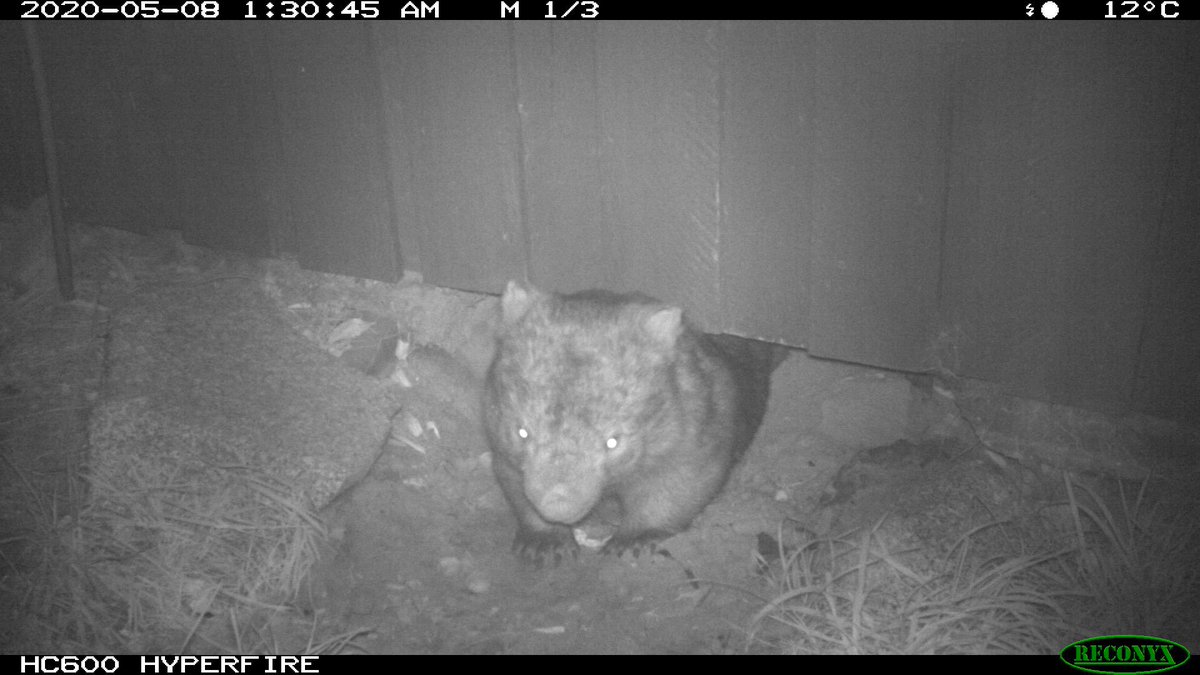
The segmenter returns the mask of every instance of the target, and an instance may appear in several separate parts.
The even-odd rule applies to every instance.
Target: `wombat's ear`
[[[522,318],[541,296],[541,292],[531,286],[527,288],[515,280],[510,280],[501,299],[501,308],[502,318],[505,323],[514,323]]]
[[[643,324],[648,334],[657,341],[668,347],[674,346],[682,327],[682,311],[676,307],[670,307],[656,311],[646,318]]]

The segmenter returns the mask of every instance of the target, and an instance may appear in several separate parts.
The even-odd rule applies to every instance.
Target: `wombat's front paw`
[[[609,539],[601,549],[601,554],[612,555],[619,557],[628,552],[633,554],[635,558],[640,556],[642,552],[647,552],[650,556],[659,555],[670,557],[667,551],[658,547],[658,542],[672,535],[673,533],[660,530],[649,530],[630,535],[624,535],[619,532]]]
[[[565,553],[578,560],[579,547],[573,537],[571,528],[562,525],[543,530],[519,529],[513,542],[513,551],[521,557],[533,563],[539,568],[548,563],[553,566],[560,564]]]

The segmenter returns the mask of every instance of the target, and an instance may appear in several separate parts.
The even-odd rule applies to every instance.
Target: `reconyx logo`
[[[1125,635],[1088,638],[1071,644],[1060,651],[1060,657],[1067,664],[1082,671],[1104,675],[1116,675],[1161,673],[1182,666],[1191,656],[1186,648],[1174,642],[1156,637]]]

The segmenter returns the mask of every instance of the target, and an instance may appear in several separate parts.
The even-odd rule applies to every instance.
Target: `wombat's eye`
[[[615,437],[609,437],[605,442],[605,446],[607,450],[614,450],[618,448],[620,444],[619,438]]]

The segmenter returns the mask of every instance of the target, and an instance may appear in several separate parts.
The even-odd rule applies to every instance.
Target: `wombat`
[[[718,494],[735,463],[750,444],[766,410],[770,373],[788,353],[783,347],[733,337],[706,334],[693,327],[678,309],[647,296],[594,290],[559,296],[511,280],[502,298],[497,351],[486,378],[483,413],[496,478],[519,523],[513,550],[540,563],[545,556],[579,552],[570,526],[585,518],[604,498],[615,498],[621,510],[621,523],[603,551],[621,553],[681,531]]]

